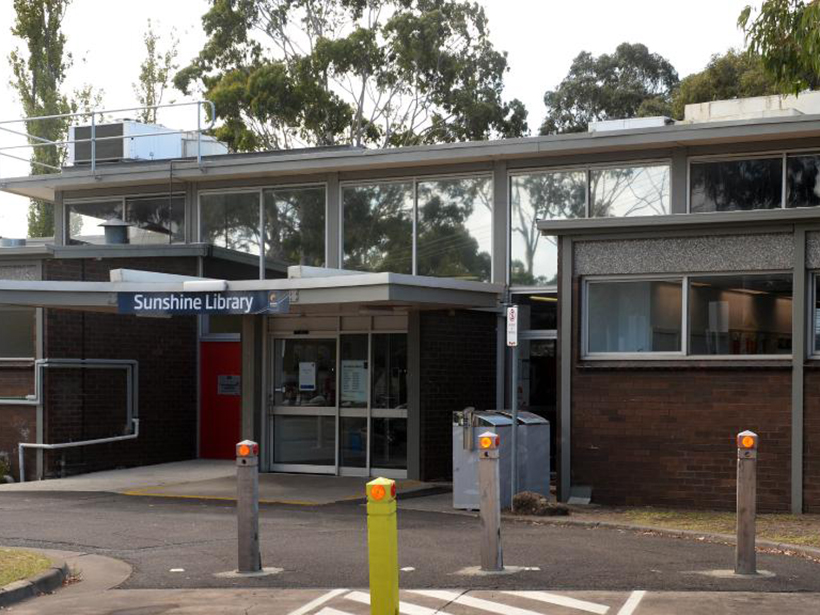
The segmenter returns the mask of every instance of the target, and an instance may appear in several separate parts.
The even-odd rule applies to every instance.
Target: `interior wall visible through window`
[[[0,307],[0,359],[34,359],[36,355],[36,308]]]

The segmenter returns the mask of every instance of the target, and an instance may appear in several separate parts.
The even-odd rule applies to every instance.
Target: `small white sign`
[[[507,347],[514,347],[518,345],[518,306],[510,306],[506,308],[507,326]]]
[[[367,386],[368,382],[367,371],[367,362],[363,360],[342,360],[341,364],[342,374],[341,380],[342,396],[342,402],[362,403],[367,401]]]
[[[300,391],[316,391],[316,362],[299,362],[299,387]]]

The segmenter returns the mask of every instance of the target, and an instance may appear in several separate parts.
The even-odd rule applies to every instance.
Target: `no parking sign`
[[[516,347],[518,344],[518,306],[514,305],[506,308],[507,326],[507,347]]]

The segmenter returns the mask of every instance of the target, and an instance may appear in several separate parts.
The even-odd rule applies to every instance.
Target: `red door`
[[[241,418],[241,342],[201,342],[200,367],[201,405],[200,428],[200,454],[201,458],[222,459],[231,459],[235,457],[235,444],[240,441]]]

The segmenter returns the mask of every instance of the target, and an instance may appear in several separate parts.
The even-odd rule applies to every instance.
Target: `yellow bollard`
[[[378,478],[366,484],[368,525],[368,547],[371,615],[399,615],[399,610],[397,518],[396,513],[396,490],[395,481],[384,478]]]

